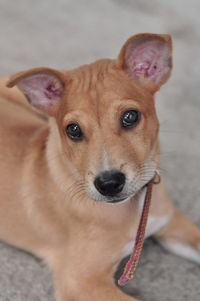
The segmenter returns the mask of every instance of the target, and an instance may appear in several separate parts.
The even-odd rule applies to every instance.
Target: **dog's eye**
[[[129,111],[125,111],[122,116],[121,120],[121,124],[123,128],[130,128],[136,126],[140,120],[141,116],[141,113],[139,111],[135,110],[127,110]]]
[[[83,136],[83,134],[78,124],[76,123],[71,123],[73,124],[69,124],[66,128],[66,132],[69,138],[73,140],[82,140]]]

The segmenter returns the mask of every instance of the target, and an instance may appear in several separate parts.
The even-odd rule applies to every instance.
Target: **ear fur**
[[[28,71],[21,72],[11,77],[8,82],[6,86],[10,88],[17,85],[19,89],[23,92],[26,97],[31,105],[32,105],[38,109],[43,111],[48,114],[53,116],[56,112],[64,93],[65,81],[65,77],[63,73],[59,71],[49,68],[42,67],[38,68],[32,69]]]
[[[119,67],[127,71],[130,76],[137,82],[144,87],[148,89],[153,93],[159,89],[161,85],[165,83],[169,77],[172,67],[172,40],[170,35],[164,35],[144,33],[133,36],[126,41],[119,54],[117,62]]]

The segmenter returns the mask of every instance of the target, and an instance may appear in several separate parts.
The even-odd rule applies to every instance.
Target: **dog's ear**
[[[11,77],[7,84],[7,87],[12,87],[17,85],[19,89],[23,92],[26,97],[31,105],[40,110],[41,110],[50,115],[53,116],[55,115],[60,103],[64,93],[65,77],[63,73],[59,71],[53,69],[47,68],[41,67],[43,68],[37,68],[27,71],[19,73]]]
[[[129,38],[122,48],[118,57],[117,63],[119,67],[127,71],[131,77],[141,85],[149,90],[153,93],[159,89],[161,85],[165,83],[169,77],[172,66],[172,41],[170,35],[166,35],[150,34],[146,33],[144,34],[139,34]]]

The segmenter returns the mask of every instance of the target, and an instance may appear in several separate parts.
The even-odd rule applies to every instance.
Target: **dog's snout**
[[[122,191],[125,183],[125,175],[119,171],[113,170],[111,171],[107,171],[103,172],[95,178],[94,184],[96,188],[102,195],[107,196],[114,196]]]

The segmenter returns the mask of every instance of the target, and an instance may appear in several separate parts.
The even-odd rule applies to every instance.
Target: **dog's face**
[[[168,78],[171,70],[171,40],[169,36],[164,36],[148,34],[142,34],[130,38],[122,48],[117,60],[101,60],[90,65],[81,67],[72,71],[62,72],[44,68],[35,69],[15,76],[9,82],[9,87],[17,84],[27,97],[32,105],[46,112],[55,118],[60,140],[67,165],[71,164],[76,171],[75,181],[79,182],[85,189],[90,198],[97,201],[102,201],[115,203],[127,200],[140,191],[154,175],[159,161],[159,154],[158,133],[159,125],[155,111],[153,95]]]

